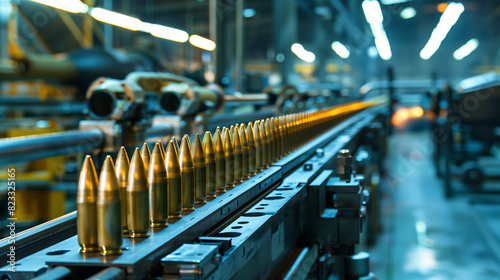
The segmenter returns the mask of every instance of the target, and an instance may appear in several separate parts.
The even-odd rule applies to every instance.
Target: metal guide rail
[[[340,149],[348,147],[364,128],[368,126],[384,108],[384,106],[372,107],[353,115],[313,140],[282,158],[273,165],[211,201],[202,207],[163,228],[151,228],[150,237],[136,239],[124,238],[122,247],[123,253],[117,256],[102,256],[97,253],[83,254],[79,252],[77,235],[70,237],[19,260],[14,274],[9,271],[7,266],[0,269],[1,279],[29,279],[41,275],[41,279],[83,279],[99,273],[99,279],[142,279],[148,276],[161,276],[177,278],[240,279],[257,279],[261,277],[278,276],[273,268],[279,265],[284,268],[283,262],[288,259],[291,249],[297,246],[299,231],[314,230],[320,223],[305,229],[304,216],[313,208],[321,208],[323,218],[335,218],[338,211],[321,201],[305,200],[312,191],[318,191],[324,196],[326,191],[325,184],[332,172],[323,170],[331,167],[333,159]],[[355,244],[356,240],[340,240],[346,238],[346,232],[341,233],[337,227],[335,233],[329,229],[328,243],[342,243]],[[219,224],[220,230],[207,236],[205,234]],[[351,221],[348,213],[344,225],[348,226]],[[261,201],[255,200],[266,192],[268,193]],[[44,227],[48,228],[60,226],[47,223]],[[51,239],[52,235],[47,235],[42,238]],[[255,269],[255,265],[259,265],[262,269]],[[334,188],[335,183],[331,183],[330,189]],[[45,272],[48,278],[42,278]],[[315,190],[310,185],[319,187]]]

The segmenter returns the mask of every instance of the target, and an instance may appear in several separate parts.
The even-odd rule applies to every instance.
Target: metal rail
[[[46,134],[33,136],[17,137],[9,138],[0,140],[0,166],[4,166],[46,158],[62,155],[72,154],[80,152],[87,152],[100,147],[105,143],[105,134],[100,130],[96,128],[85,131],[72,131]],[[146,129],[145,135],[146,139],[153,137],[169,135],[173,133],[173,126],[169,124],[163,124]]]
[[[40,159],[61,155],[79,152],[89,151],[99,147],[104,143],[104,133],[98,129],[93,129],[86,131],[73,131],[57,133],[52,133],[44,135],[17,137],[9,138],[0,140],[0,166],[8,165]]]

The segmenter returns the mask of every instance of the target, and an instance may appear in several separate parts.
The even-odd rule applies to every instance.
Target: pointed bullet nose
[[[166,177],[166,170],[164,157],[162,152],[161,151],[162,148],[160,143],[156,143],[153,149],[151,160],[150,167],[148,171],[148,180],[152,182],[157,178],[161,178]]]
[[[114,173],[114,164],[111,156],[107,155],[103,163],[102,170],[101,168],[101,173],[110,172]]]
[[[230,134],[229,129],[225,128],[226,129],[223,129],[224,134],[223,138],[225,155],[231,155],[234,153],[233,148],[233,142]]]
[[[188,168],[193,168],[193,163],[191,151],[189,138],[186,134],[182,139],[181,145],[180,148],[180,163],[181,169]]]
[[[170,140],[167,146],[166,153],[166,168],[168,176],[168,177],[175,176],[180,176],[180,166],[176,148],[173,140]]]
[[[164,159],[165,157],[165,150],[163,144],[161,140],[160,139],[157,143],[159,146],[160,151],[163,157]]]
[[[87,155],[84,160],[82,166],[79,179],[78,189],[81,190],[85,190],[92,191],[88,194],[93,194],[94,197],[96,193],[94,193],[97,189],[97,176],[93,162],[90,156],[88,155]]]
[[[180,150],[179,148],[179,144],[176,138],[175,137],[171,137],[173,138],[169,141],[172,141],[174,144],[175,150],[177,154],[178,154]]]
[[[195,138],[193,142],[192,148],[193,160],[195,167],[201,165],[205,164],[205,159],[203,147],[201,139],[199,135],[200,134],[196,134]]]
[[[206,131],[203,138],[203,147],[205,159],[208,161],[212,161],[215,160],[214,147],[212,139],[212,134],[208,131]]]
[[[111,157],[112,156],[107,156],[104,161],[99,179],[99,183],[98,188],[99,191],[111,191],[118,190],[118,184],[113,161]]]
[[[147,177],[144,164],[143,161],[140,150],[136,148],[132,157],[130,165],[127,188],[132,185],[141,184],[141,185],[145,183],[147,186]]]
[[[149,147],[147,143],[144,143],[142,147],[140,152],[141,154],[142,159],[146,173],[148,172],[150,160],[151,159],[151,155]]]
[[[218,158],[223,158],[225,154],[223,141],[222,140],[222,136],[219,128],[218,128],[214,136],[214,149],[215,157]]]
[[[116,163],[115,167],[117,180],[119,183],[127,181],[129,168],[129,159],[125,148],[122,146],[120,149],[116,159]]]

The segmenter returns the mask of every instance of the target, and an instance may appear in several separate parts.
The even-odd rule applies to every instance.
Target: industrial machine
[[[214,136],[198,130],[217,125],[206,111],[216,109],[209,104],[217,104],[217,92],[199,88],[195,101],[204,103],[205,112],[197,110],[196,117],[181,113],[148,120],[141,117],[141,98],[144,88],[113,80],[98,80],[87,92],[89,110],[94,112],[94,120],[81,121],[80,131],[56,133],[43,136],[20,138],[3,144],[11,145],[1,153],[19,153],[20,149],[31,159],[67,153],[67,146],[76,146],[72,152],[91,153],[82,162],[77,198],[78,211],[66,215],[2,240],[0,247],[2,261],[8,264],[0,270],[2,279],[305,279],[326,279],[331,276],[341,279],[377,279],[369,270],[369,254],[359,250],[366,241],[370,194],[373,187],[372,174],[380,171],[365,167],[370,163],[380,159],[384,152],[387,99],[381,96],[334,106],[327,105],[297,113],[259,117],[245,124],[252,115],[233,116],[232,123],[215,129]],[[174,80],[170,77],[159,94],[174,95],[180,104],[188,104],[190,91],[196,92],[199,86],[187,80]],[[100,94],[114,102],[95,101],[97,105],[114,104],[106,114],[93,107],[93,98]],[[260,103],[271,98],[265,95],[255,95],[252,101]],[[136,147],[147,141],[141,152]],[[177,141],[185,133],[179,148]],[[132,154],[130,165],[126,151]],[[198,125],[200,117],[206,126]]]

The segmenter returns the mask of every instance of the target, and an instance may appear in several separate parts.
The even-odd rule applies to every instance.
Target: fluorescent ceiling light
[[[141,27],[141,31],[148,32],[152,35],[156,37],[169,40],[183,43],[187,41],[189,37],[188,33],[182,30],[161,25],[156,24],[142,23]]]
[[[416,16],[416,10],[412,7],[408,7],[404,9],[403,9],[400,14],[401,18],[406,19],[410,19]]]
[[[31,1],[58,9],[72,13],[86,13],[89,11],[89,7],[85,4],[78,0],[31,0]]]
[[[315,54],[304,49],[304,48],[301,44],[297,43],[294,43],[291,47],[292,52],[300,59],[306,62],[312,63],[315,59]]]
[[[385,5],[398,4],[411,1],[412,0],[381,0],[381,3]]]
[[[134,31],[137,31],[141,29],[141,23],[143,23],[139,19],[115,12],[100,8],[92,8],[89,13],[93,18],[99,21],[127,29]]]
[[[343,59],[347,59],[349,57],[350,53],[346,46],[345,46],[341,43],[337,41],[336,41],[331,44],[331,46],[332,50]]]
[[[363,11],[365,15],[366,21],[370,24],[370,28],[372,32],[375,39],[375,45],[379,54],[382,59],[387,60],[391,59],[392,55],[390,44],[383,26],[383,15],[381,11],[380,5],[378,1],[365,0],[362,4]]]
[[[474,38],[474,39],[469,40],[468,42],[458,49],[453,53],[453,57],[457,60],[461,60],[467,56],[471,53],[477,48],[479,44],[478,40]]]
[[[371,24],[372,23],[382,23],[383,19],[383,15],[379,4],[378,1],[370,1],[366,0],[368,1],[363,1],[362,6],[363,11],[365,15],[367,22]]]
[[[243,10],[243,17],[248,18],[250,18],[256,15],[256,13],[255,9],[249,8]]]
[[[212,40],[202,37],[198,35],[191,35],[189,38],[189,42],[194,46],[208,51],[212,51],[216,48],[216,44]]]
[[[463,4],[453,2],[448,4],[447,8],[441,16],[440,20],[436,27],[433,31],[429,40],[420,53],[420,57],[424,60],[428,60],[439,48],[443,40],[444,40],[451,28],[457,21],[461,14],[465,10]]]

